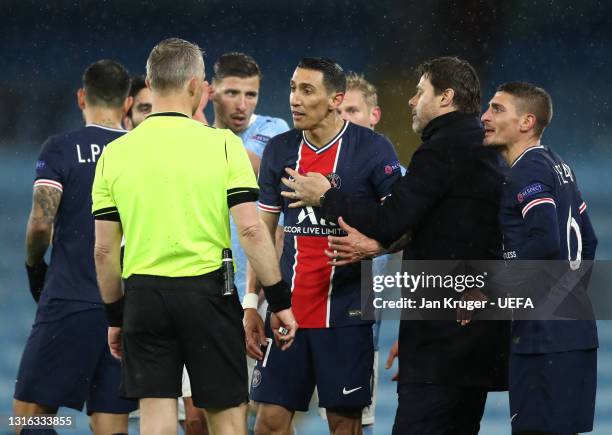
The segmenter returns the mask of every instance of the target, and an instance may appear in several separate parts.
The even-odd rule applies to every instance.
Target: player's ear
[[[129,131],[133,129],[134,128],[131,120],[130,117],[126,116],[124,116],[123,119],[123,125],[125,129]]]
[[[454,90],[451,88],[447,88],[441,93],[440,98],[440,106],[444,108],[450,107],[453,106],[454,102]]]
[[[125,115],[130,109],[133,105],[134,101],[134,99],[132,96],[128,96],[125,100],[122,109],[122,116],[126,116]]]
[[[337,110],[342,103],[345,94],[342,92],[336,92],[332,94],[332,97],[330,103],[330,109],[333,110]]]
[[[371,109],[370,113],[369,122],[372,128],[374,128],[379,122],[381,118],[381,109],[379,106],[375,106]]]
[[[187,85],[187,90],[190,96],[194,96],[198,88],[198,79],[197,79],[194,77],[192,77],[189,81]]]
[[[86,106],[85,97],[85,92],[83,88],[79,88],[77,92],[77,101],[78,105],[81,110],[84,110]]]
[[[519,120],[519,127],[521,132],[527,132],[535,128],[536,122],[536,118],[534,114],[528,113],[526,114],[521,116]]]

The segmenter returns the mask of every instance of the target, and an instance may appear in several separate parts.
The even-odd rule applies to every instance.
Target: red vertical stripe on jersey
[[[324,252],[328,246],[327,237],[323,236],[295,235],[295,242],[296,254],[295,258],[292,291],[292,308],[297,321],[300,327],[311,328],[324,328],[329,326],[329,306],[331,294],[331,281],[333,273],[333,267],[327,264],[328,258]],[[299,156],[296,169],[302,172],[316,172],[327,175],[335,170],[336,163],[341,144],[341,137],[331,146],[318,154],[303,142],[300,147]],[[306,223],[310,217],[305,217]]]

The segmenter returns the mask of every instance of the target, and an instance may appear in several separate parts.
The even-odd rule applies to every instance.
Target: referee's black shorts
[[[194,405],[203,408],[229,408],[248,401],[248,388],[244,333],[242,321],[243,310],[236,295],[222,297],[222,282],[218,273],[214,272],[203,276],[174,278],[143,275],[133,275],[125,281],[126,294],[123,330],[123,353],[122,396],[129,398],[176,398],[181,396],[182,367],[185,363],[190,378]]]

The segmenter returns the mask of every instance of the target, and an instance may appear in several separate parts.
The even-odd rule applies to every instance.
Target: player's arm
[[[31,293],[37,303],[43,288],[47,266],[44,260],[44,256],[50,244],[53,230],[53,225],[62,196],[62,190],[56,187],[41,185],[35,185],[33,191],[32,209],[28,221],[26,231],[26,265]]]
[[[548,203],[529,210],[524,216],[524,226],[527,238],[523,246],[519,247],[517,254],[520,259],[550,259],[556,257],[560,249],[559,227],[557,214],[554,204]]]
[[[260,298],[259,294],[262,287],[251,264],[247,260],[247,268],[246,291],[243,303],[244,313],[243,321],[244,325],[246,342],[246,348],[248,355],[257,360],[261,360],[264,355],[260,347],[267,345],[263,321],[257,310],[259,305]],[[273,231],[274,225],[277,225],[279,215],[265,212],[260,212],[260,218],[262,223],[270,235],[275,245]],[[275,251],[278,259],[278,250]]]
[[[121,358],[121,328],[123,321],[123,312],[124,296],[121,278],[121,243],[123,234],[119,212],[110,188],[108,178],[110,169],[107,163],[109,153],[108,148],[100,158],[96,166],[96,171],[92,189],[92,211],[95,221],[95,231],[94,258],[98,283],[109,326],[108,337],[108,342],[111,354],[117,358]]]
[[[288,284],[282,280],[273,240],[275,227],[270,231],[259,217],[254,202],[244,202],[234,206],[230,210],[238,231],[239,241],[245,252],[250,264],[262,285],[271,310],[280,320],[288,332],[282,334],[277,328],[275,335],[278,344],[282,339],[282,349],[287,349],[293,341],[297,327],[291,308],[291,294]]]
[[[95,220],[95,235],[94,256],[98,283],[102,299],[105,304],[110,304],[117,301],[123,297],[123,290],[121,282],[121,273],[120,258],[122,234],[121,222],[109,220]]]
[[[295,190],[296,196],[286,191],[282,195],[292,199],[300,199],[299,189],[305,192],[304,196],[319,203],[319,196],[324,193],[324,197],[320,201],[322,218],[335,222],[341,217],[349,224],[367,236],[378,241],[384,246],[388,246],[399,239],[424,218],[431,208],[446,191],[452,182],[453,167],[444,151],[428,148],[418,150],[413,157],[408,173],[393,185],[390,196],[386,198],[383,204],[376,205],[370,200],[358,199],[338,189],[329,188],[329,182],[323,187],[324,178],[318,174],[301,175],[287,168],[287,173],[295,179],[295,186],[292,186],[290,181],[283,179],[284,183]]]
[[[589,261],[594,260],[597,246],[598,244],[598,240],[588,214],[586,210],[586,203],[583,202],[583,204],[580,208],[581,220],[582,251],[582,258]]]
[[[112,355],[118,359],[122,357],[121,328],[123,321],[124,292],[122,287],[120,259],[122,232],[120,221],[116,219],[105,220],[103,216],[98,215],[103,218],[95,220],[95,234],[94,257],[98,284],[104,304],[109,325],[108,334],[108,344]]]
[[[50,244],[54,222],[62,195],[62,191],[54,187],[42,186],[34,186],[31,212],[29,217],[26,232],[26,247],[27,257],[26,261],[28,265],[33,266],[43,262],[43,258],[47,249]]]
[[[527,237],[523,245],[517,248],[518,259],[526,260],[542,260],[555,258],[558,254],[561,246],[554,188],[556,181],[551,169],[547,163],[534,159],[526,162],[523,167],[515,169],[508,180],[508,187],[513,194],[511,197],[523,218],[523,230]]]
[[[282,337],[283,344],[282,349],[289,347],[295,335],[297,324],[291,310],[291,294],[288,284],[282,280],[271,234],[264,226],[263,222],[259,218],[255,202],[258,198],[257,184],[253,173],[250,169],[250,162],[241,141],[235,135],[228,133],[226,144],[226,154],[228,161],[228,206],[237,230],[239,241],[262,286],[271,310],[277,315],[289,332]]]

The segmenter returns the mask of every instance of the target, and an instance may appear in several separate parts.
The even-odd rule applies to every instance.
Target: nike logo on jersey
[[[361,389],[362,388],[361,386],[356,388],[348,390],[347,390],[345,386],[343,389],[343,395],[348,395]]]

